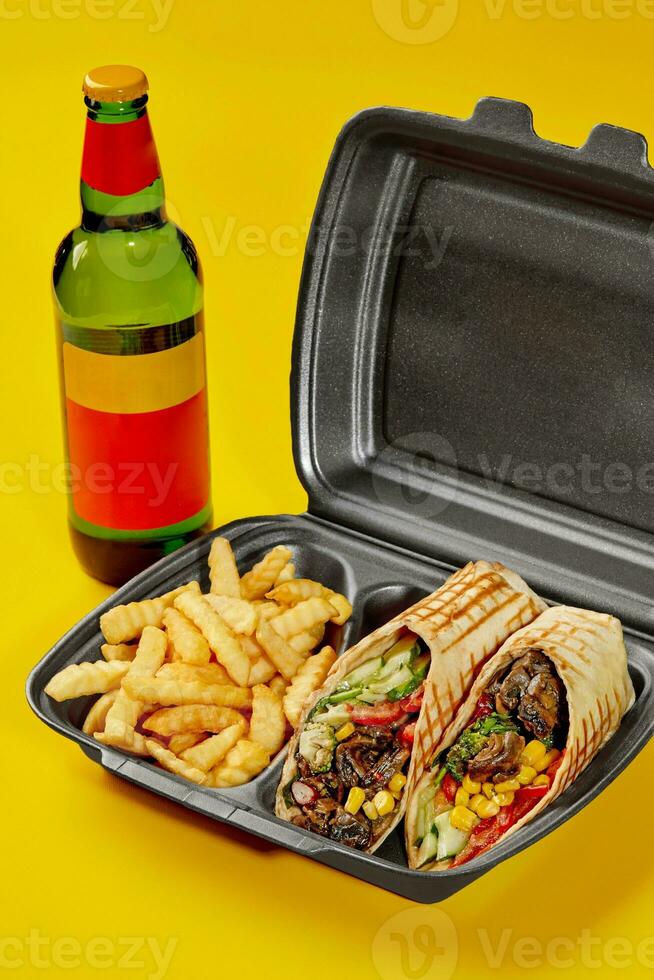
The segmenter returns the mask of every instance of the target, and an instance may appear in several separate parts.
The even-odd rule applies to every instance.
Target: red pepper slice
[[[484,694],[479,698],[475,712],[472,717],[471,724],[475,721],[491,714],[495,709],[494,703],[491,697],[487,694]]]
[[[397,702],[404,712],[411,713],[417,713],[421,707],[424,694],[424,683],[411,694]]]
[[[506,831],[515,824],[533,808],[539,799],[539,795],[520,795],[532,787],[526,787],[516,792],[514,802],[509,806],[501,808],[499,813],[495,817],[482,820],[472,831],[468,842],[452,863],[452,867],[461,865],[482,853],[499,840]],[[538,790],[542,787],[534,787]]]
[[[441,786],[446,797],[449,803],[453,803],[455,798],[456,793],[459,787],[458,783],[450,773],[447,773],[444,778]]]
[[[518,799],[517,796],[513,805],[514,813],[514,823],[516,823],[530,811],[535,806],[538,801],[537,797]]]
[[[512,805],[502,807],[496,817],[497,825],[501,833],[503,833],[511,827],[517,820],[515,803],[510,804]]]
[[[530,800],[537,800],[543,797],[549,790],[549,785],[540,785],[536,786],[531,785],[522,787],[516,792],[516,798],[521,801]]]
[[[408,748],[413,748],[415,732],[417,722],[412,722],[403,726],[399,732],[399,741]]]
[[[458,866],[465,863],[480,854],[497,841],[503,832],[503,828],[499,826],[498,821],[499,813],[498,816],[482,820],[473,830],[470,835],[468,842],[453,862],[451,866]]]
[[[401,707],[399,702],[384,702],[374,705],[357,705],[353,708],[351,717],[354,723],[367,726],[389,726],[402,717],[405,713]]]

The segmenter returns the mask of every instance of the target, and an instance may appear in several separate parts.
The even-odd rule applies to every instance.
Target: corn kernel
[[[383,790],[374,795],[373,802],[379,816],[384,816],[392,812],[395,806],[395,801],[391,793],[385,790]]]
[[[394,794],[399,793],[405,785],[407,780],[406,776],[402,773],[398,771],[391,779],[388,784],[388,789]]]
[[[365,792],[359,787],[352,787],[349,792],[344,808],[347,812],[353,815],[357,813],[365,800]]]
[[[503,791],[505,792],[496,793],[493,799],[498,805],[499,807],[503,807],[508,806],[512,804],[514,800],[515,794],[513,791]]]
[[[531,766],[523,765],[520,770],[516,778],[516,779],[521,786],[529,785],[535,778],[537,774],[536,769]]]
[[[378,819],[379,815],[375,806],[372,801],[366,801],[363,805],[363,810],[367,818],[372,822]]]
[[[478,819],[471,809],[461,806],[456,806],[450,812],[450,823],[454,828],[466,833],[471,831],[478,821]]]
[[[541,759],[546,754],[547,749],[543,742],[537,740],[533,740],[528,743],[523,751],[521,758],[521,761],[524,765],[536,768],[536,762]]]
[[[494,784],[495,793],[502,793],[515,792],[520,788],[520,784],[517,779],[508,779]]]
[[[485,782],[482,787],[483,795],[488,799],[492,799],[495,792],[495,788],[493,784],[489,782]]]
[[[481,783],[477,781],[473,780],[467,775],[464,775],[462,782],[462,788],[471,796],[480,793],[481,789]]]
[[[539,773],[545,770],[560,757],[560,752],[556,749],[552,749],[540,758],[534,763],[534,766]]]
[[[496,816],[499,813],[500,807],[494,800],[490,800],[483,798],[476,811],[478,816],[483,819]]]
[[[335,733],[335,737],[338,742],[342,741],[350,736],[355,730],[355,725],[351,722],[347,722]]]
[[[470,799],[470,794],[462,787],[458,787],[460,788],[456,791],[455,800],[455,805],[459,806],[468,806]]]
[[[485,800],[484,796],[480,794],[476,794],[471,797],[467,805],[473,812],[477,813],[479,804]]]
[[[548,776],[544,773],[537,776],[534,780],[532,784],[534,786],[550,786],[550,780]]]

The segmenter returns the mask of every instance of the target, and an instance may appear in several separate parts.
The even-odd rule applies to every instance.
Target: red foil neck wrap
[[[83,181],[93,189],[115,196],[125,196],[136,193],[148,186],[160,175],[159,163],[148,116],[145,114],[138,119],[123,123],[103,123],[87,118],[81,175]]]

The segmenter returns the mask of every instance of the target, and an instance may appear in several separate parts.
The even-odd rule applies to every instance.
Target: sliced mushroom
[[[484,747],[468,764],[468,775],[475,780],[486,781],[499,774],[506,777],[518,774],[520,767],[520,757],[525,746],[525,739],[514,732],[506,732],[501,734],[495,733],[490,736]]]

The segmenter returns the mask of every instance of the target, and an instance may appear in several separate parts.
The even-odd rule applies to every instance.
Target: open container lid
[[[293,363],[295,460],[313,515],[455,565],[471,558],[499,559],[514,567],[548,598],[612,611],[631,626],[650,632],[654,624],[654,179],[642,135],[601,124],[578,149],[543,141],[534,132],[531,111],[524,104],[485,98],[468,121],[386,107],[363,112],[345,126],[334,149],[315,214],[301,283]]]

